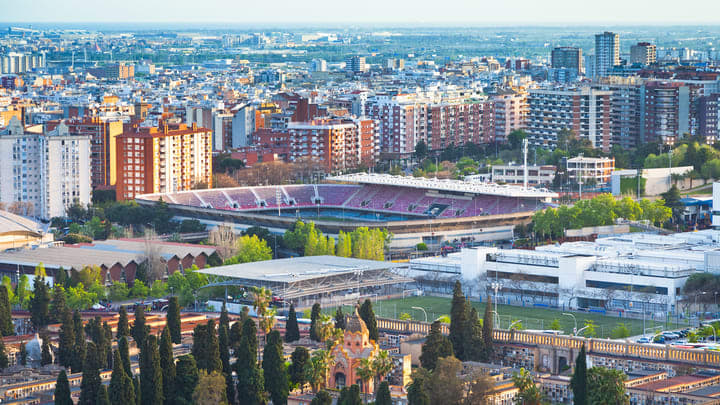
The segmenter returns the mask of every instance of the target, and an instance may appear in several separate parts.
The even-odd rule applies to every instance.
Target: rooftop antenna
[[[526,138],[524,139],[523,140],[523,156],[524,160],[523,167],[523,188],[527,190],[528,176],[527,160],[528,148],[528,139]]]

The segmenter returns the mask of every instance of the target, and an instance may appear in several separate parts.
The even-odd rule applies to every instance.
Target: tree
[[[321,308],[319,303],[315,303],[312,307],[311,316],[311,322],[310,326],[309,335],[311,339],[316,341],[320,341],[320,338],[318,334],[318,327],[319,327],[318,323],[320,318]]]
[[[348,387],[344,387],[341,391],[336,405],[361,405],[362,403],[360,396],[360,390],[357,384],[352,384],[354,385]]]
[[[27,366],[27,353],[26,344],[22,341],[21,340],[20,345],[18,363],[18,364],[23,366]]]
[[[0,339],[0,370],[3,370],[9,366],[9,358],[8,358],[6,349],[4,343],[2,339]]]
[[[611,336],[609,336],[613,339],[619,339],[626,338],[630,336],[630,331],[627,326],[623,323],[619,323],[611,332]]]
[[[554,319],[549,326],[551,330],[561,331],[562,329],[560,322],[558,319]]]
[[[468,314],[467,311],[466,299],[462,290],[462,286],[459,280],[455,282],[451,304],[451,314],[450,312],[451,321],[449,331],[449,339],[455,352],[455,356],[459,359],[465,359],[464,350],[465,345],[463,332],[465,327],[466,327]]]
[[[336,255],[342,257],[352,257],[352,245],[351,238],[350,234],[346,233],[341,230],[338,235],[338,241],[336,251]]]
[[[130,330],[128,324],[128,318],[126,308],[125,306],[121,306],[119,310],[119,316],[118,320],[116,337],[119,341],[123,337],[130,336]]]
[[[335,314],[335,327],[339,329],[344,330],[346,326],[346,322],[344,312],[343,314],[342,308],[343,307],[339,306],[338,307]]]
[[[410,405],[431,405],[430,397],[426,391],[425,386],[430,376],[427,370],[420,368],[413,373],[412,378],[412,383],[408,387],[407,391],[408,403]]]
[[[585,336],[591,337],[595,337],[597,333],[596,332],[596,326],[594,321],[589,319],[584,320],[584,326],[585,330],[584,332]]]
[[[226,394],[225,379],[217,370],[209,374],[204,370],[199,370],[198,382],[192,395],[193,403],[199,405],[227,405],[228,401]]]
[[[311,402],[310,401],[310,405],[332,405],[333,401],[332,397],[327,391],[323,390],[319,392],[318,392]]]
[[[96,405],[110,405],[110,400],[109,398],[107,389],[102,385],[101,384],[98,390],[98,395],[96,401]]]
[[[325,385],[327,381],[327,374],[328,370],[333,364],[334,360],[329,351],[320,349],[315,351],[312,355],[309,362],[307,363],[306,372],[306,377],[312,388],[313,392],[317,393],[319,389]]]
[[[222,372],[226,379],[226,397],[230,403],[235,403],[235,389],[230,362],[230,349],[229,326],[229,319],[226,323],[222,321],[222,314],[221,319],[218,329],[218,344],[220,357],[222,365]]]
[[[42,342],[41,359],[41,366],[49,365],[53,363],[53,359],[50,347],[50,340],[48,335],[43,334],[42,338],[43,344]]]
[[[52,321],[58,322],[62,322],[64,314],[67,310],[65,291],[64,287],[60,284],[55,284],[53,287],[53,291],[52,298],[50,306],[51,308],[51,312],[50,317]]]
[[[74,353],[74,348],[75,340],[74,329],[75,327],[72,315],[69,311],[65,311],[62,324],[60,329],[58,343],[58,364],[64,367],[69,368],[72,364]]]
[[[383,381],[379,385],[375,399],[375,405],[393,405],[392,399],[390,393],[389,386],[387,381]]]
[[[135,393],[132,380],[125,371],[124,365],[119,351],[115,350],[113,354],[114,358],[113,365],[113,369],[109,386],[109,391],[110,401],[112,405],[116,405],[135,404]]]
[[[175,403],[181,405],[188,405],[193,404],[193,397],[192,397],[199,380],[199,372],[195,360],[192,355],[186,355],[179,357],[176,366],[176,373],[175,386],[173,391]]]
[[[98,365],[98,359],[96,347],[94,343],[90,342],[87,345],[82,377],[80,398],[78,404],[85,405],[94,405],[96,401],[101,382]]]
[[[257,362],[257,331],[254,319],[247,318],[243,324],[242,335],[239,345],[235,353],[237,360],[235,364],[235,370],[238,382],[236,386],[237,395],[242,404],[264,404],[264,379],[262,371],[259,368]]]
[[[237,247],[235,255],[224,261],[224,265],[262,261],[272,259],[272,251],[265,240],[259,239],[257,235],[248,236],[244,235],[237,239]]]
[[[302,346],[297,346],[291,355],[291,363],[288,369],[289,378],[291,383],[298,386],[304,392],[304,386],[307,382],[306,373],[306,369],[310,356],[308,350]]]
[[[262,287],[252,287],[251,292],[253,303],[253,308],[260,318],[259,324],[263,333],[267,334],[274,325],[275,321],[275,309],[269,309],[270,301],[272,297],[272,293],[268,288]]]
[[[387,351],[385,350],[380,350],[380,352],[373,358],[372,363],[372,368],[375,374],[375,380],[379,383],[381,379],[383,379],[394,369],[394,364]]]
[[[287,320],[286,325],[285,337],[285,341],[289,343],[296,341],[300,339],[300,335],[296,312],[293,304],[291,304],[289,311]]]
[[[14,328],[12,320],[11,311],[11,306],[8,291],[9,291],[5,285],[1,285],[0,288],[0,334],[3,336],[9,336],[14,334]]]
[[[237,244],[236,242],[237,238],[232,228],[227,225],[220,225],[210,232],[208,238],[209,244],[214,245],[219,256],[224,261],[234,256],[237,250]]]
[[[611,369],[600,367],[592,367],[587,374],[587,387],[589,388],[587,394],[587,403],[592,404],[602,404],[625,405],[630,403],[626,391],[624,383],[627,377],[621,370]]]
[[[126,283],[121,281],[115,281],[108,289],[108,298],[114,302],[118,301],[122,301],[128,298],[130,291]]]
[[[669,190],[661,194],[665,206],[671,209],[674,222],[680,222],[684,211],[684,206],[681,200],[681,196],[679,190],[676,185],[673,184]]]
[[[54,392],[54,403],[57,405],[75,405],[71,397],[70,389],[68,379],[65,370],[61,370],[56,382],[56,386]]]
[[[419,140],[415,146],[415,158],[419,160],[422,160],[427,156],[428,152],[428,147],[424,140]]]
[[[541,405],[542,401],[542,394],[534,381],[530,372],[521,367],[520,372],[515,372],[512,377],[514,384],[518,389],[518,392],[515,397],[515,402],[529,405]]]
[[[467,301],[466,304],[469,309],[465,327],[463,329],[463,343],[465,347],[463,351],[467,361],[479,361],[483,360],[485,356],[484,343],[482,333],[483,325],[480,320],[476,309],[470,306],[470,305]]]
[[[448,357],[453,355],[453,350],[452,343],[441,332],[441,324],[438,320],[432,323],[432,324],[428,335],[425,342],[422,346],[420,360],[422,367],[430,371],[434,370],[438,359],[442,357]]]
[[[370,390],[369,385],[369,381],[373,379],[375,372],[372,361],[368,358],[361,358],[359,364],[356,368],[356,375],[360,380],[362,384],[362,390],[365,394],[364,396],[367,401],[367,394]]]
[[[181,329],[180,308],[177,295],[169,297],[167,317],[167,327],[169,328],[173,344],[181,344]]]
[[[174,387],[176,375],[176,368],[173,356],[173,348],[168,327],[164,328],[160,338],[159,353],[160,366],[162,371],[162,377],[163,391],[165,398],[165,404],[169,405],[173,404],[173,399],[171,394]]]
[[[36,276],[33,282],[34,286],[34,293],[30,300],[30,309],[31,321],[36,330],[39,330],[43,328],[49,323],[50,319],[49,311],[51,298],[48,285],[47,285],[43,276]],[[44,267],[42,271],[44,274]]]
[[[149,333],[149,326],[146,325],[146,321],[144,309],[144,305],[137,305],[135,311],[135,318],[131,330],[131,334],[138,348],[141,349],[144,347],[144,342],[147,337]]]
[[[365,323],[368,329],[369,334],[369,338],[377,342],[379,338],[377,323],[373,309],[371,301],[367,298],[360,307],[359,314]]]
[[[156,405],[164,403],[163,386],[163,375],[160,363],[158,346],[155,336],[149,335],[144,340],[144,345],[140,355],[140,375],[141,403],[144,405]]]
[[[73,314],[74,331],[73,332],[75,338],[75,342],[73,346],[73,354],[71,362],[71,368],[73,373],[83,371],[87,350],[87,346],[83,326],[83,322],[79,312],[76,310]],[[96,397],[92,397],[93,401]]]
[[[272,400],[273,404],[283,404],[287,402],[289,383],[287,372],[284,365],[284,359],[282,349],[282,340],[279,331],[271,331],[267,336],[267,342],[265,346],[262,363],[265,380],[265,388],[269,393]]]
[[[573,392],[574,404],[577,405],[588,405],[588,381],[586,357],[586,350],[584,344],[583,344],[579,353],[576,359],[575,370],[570,383]]]
[[[432,373],[430,378],[427,382],[425,389],[430,398],[430,403],[435,404],[439,404],[458,405],[462,403],[464,392],[464,382],[457,376],[462,368],[461,362],[454,357],[439,358],[435,369]]]
[[[485,404],[491,396],[493,391],[495,390],[495,380],[487,373],[481,373],[479,374],[474,374],[470,376],[468,386],[468,391],[465,397],[464,402],[465,405],[481,404]]]
[[[522,130],[514,130],[509,133],[507,139],[510,144],[510,147],[514,150],[519,150],[522,145],[524,139],[527,138],[527,133]]]
[[[128,377],[132,378],[131,364],[129,354],[129,342],[127,336],[123,336],[118,342],[118,349],[124,370]]]

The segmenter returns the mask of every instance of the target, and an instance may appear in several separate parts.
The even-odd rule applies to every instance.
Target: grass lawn
[[[441,297],[423,296],[392,299],[373,302],[373,308],[377,316],[398,319],[401,313],[408,313],[414,320],[425,321],[425,316],[421,310],[414,309],[411,307],[423,307],[427,313],[428,321],[432,321],[439,317],[450,313],[451,299]],[[562,315],[562,311],[548,308],[511,306],[507,305],[498,305],[498,310],[500,327],[507,328],[512,321],[520,320],[524,329],[550,329],[550,323],[556,319],[560,322],[561,327],[565,333],[571,334],[574,326],[572,317]],[[630,331],[631,336],[643,334],[643,320],[613,317],[596,313],[580,312],[572,312],[577,319],[578,329],[583,328],[585,320],[593,320],[596,326],[597,337],[609,337],[611,332],[618,324],[623,323]],[[657,326],[665,326],[665,322],[658,322],[646,318],[646,328]],[[485,303],[471,302],[483,318]],[[326,308],[327,313],[334,313],[335,309]],[[666,328],[676,328],[675,321]],[[678,326],[687,325],[682,319]],[[346,312],[350,310],[350,306],[343,308]]]

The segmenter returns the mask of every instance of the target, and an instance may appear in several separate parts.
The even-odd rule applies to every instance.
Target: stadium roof
[[[331,256],[308,256],[238,264],[202,269],[198,271],[211,277],[209,286],[236,285],[266,287],[285,299],[293,299],[361,287],[368,287],[415,281],[399,275],[390,270],[406,266],[405,264]]]
[[[494,195],[508,197],[539,198],[558,197],[558,194],[549,190],[542,188],[525,188],[515,185],[500,185],[493,183],[485,183],[446,179],[419,178],[410,176],[396,176],[387,174],[367,173],[354,173],[327,177],[326,180],[364,184],[387,185],[416,188],[431,190],[445,191],[475,194]]]

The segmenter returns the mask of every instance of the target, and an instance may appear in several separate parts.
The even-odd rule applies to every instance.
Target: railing
[[[602,356],[636,358],[640,360],[701,365],[714,368],[720,368],[720,352],[701,349],[680,348],[669,345],[642,344],[605,339],[599,339],[562,335],[556,335],[539,332],[515,331],[495,329],[493,333],[494,342],[535,346],[543,346],[560,347],[570,349],[580,349],[584,343],[588,354]],[[431,324],[419,321],[407,321],[384,318],[377,318],[378,329],[387,332],[428,335]],[[449,325],[441,324],[441,331],[444,335],[449,333]]]

